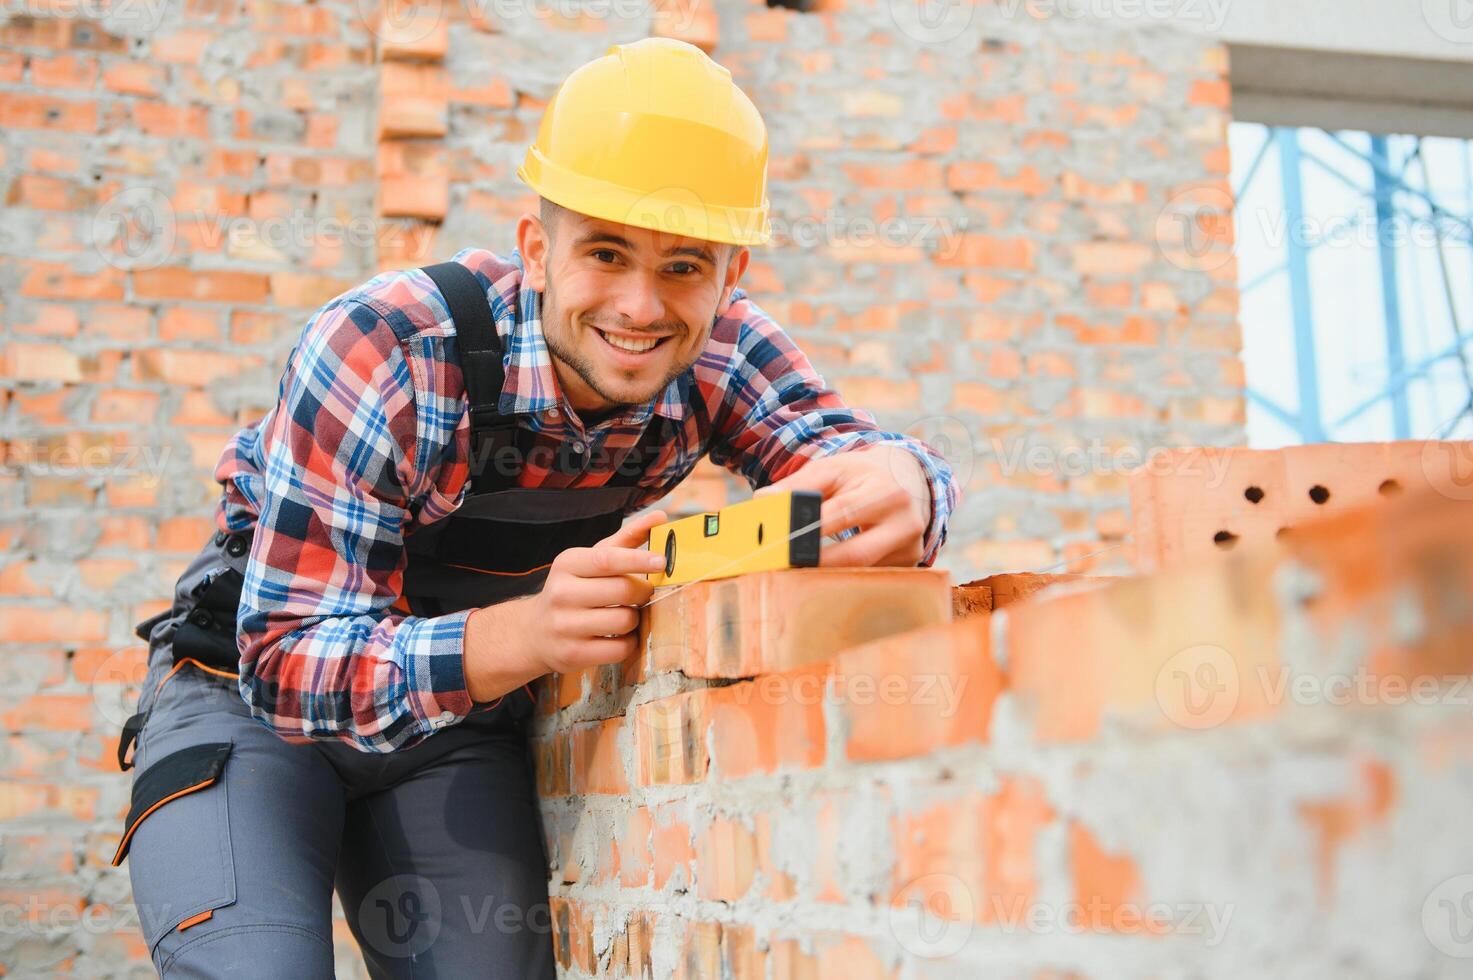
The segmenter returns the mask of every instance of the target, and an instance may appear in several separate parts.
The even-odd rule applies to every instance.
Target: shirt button
[[[557,419],[560,415],[560,410],[556,407],[551,407],[544,412],[545,416],[549,419]]]
[[[580,441],[575,441],[572,445],[573,452],[581,456],[586,451],[586,444]]]
[[[443,712],[433,720],[434,727],[443,727],[452,723],[455,719],[455,715],[448,710]]]

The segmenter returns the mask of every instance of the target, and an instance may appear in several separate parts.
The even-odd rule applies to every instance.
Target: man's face
[[[561,388],[575,409],[595,411],[648,402],[699,358],[717,314],[725,311],[729,298],[748,262],[749,250],[698,239],[676,236],[562,210],[552,217],[553,228],[544,228],[539,218],[525,214],[518,225],[518,246],[523,258],[527,286],[542,293],[542,326]]]

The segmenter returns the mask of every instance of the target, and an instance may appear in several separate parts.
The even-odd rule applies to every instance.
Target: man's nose
[[[665,315],[665,307],[653,276],[643,272],[632,272],[621,277],[614,305],[615,310],[632,325],[643,327],[660,321]]]

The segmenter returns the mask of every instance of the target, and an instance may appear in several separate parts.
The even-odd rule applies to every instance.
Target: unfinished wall
[[[638,668],[604,669],[546,685],[538,755],[553,874],[555,939],[564,976],[793,978],[1463,976],[1473,949],[1473,847],[1461,828],[1473,802],[1473,503],[1432,494],[1378,504],[1299,528],[1282,549],[1273,543],[1200,559],[1152,577],[1068,582],[1032,595],[994,580],[1007,608],[911,631],[920,614],[872,615],[862,628],[881,639],[855,647],[848,607],[827,616],[846,572],[771,572],[765,586],[698,585],[651,607],[649,652]],[[878,572],[893,594],[918,607],[936,588],[932,572]]]
[[[108,868],[129,786],[112,762],[117,728],[135,701],[145,655],[130,626],[161,608],[180,569],[210,530],[213,464],[227,435],[270,405],[287,352],[316,306],[382,269],[443,258],[468,244],[509,249],[512,219],[531,203],[512,172],[558,79],[610,43],[662,30],[713,47],[770,118],[773,197],[779,241],[752,266],[748,284],[848,398],[945,449],[969,487],[944,560],[959,581],[986,570],[1121,567],[1127,520],[1122,472],[1154,446],[1240,443],[1243,417],[1233,269],[1220,234],[1202,252],[1191,235],[1214,229],[1227,172],[1225,55],[1220,44],[1146,19],[1100,24],[1022,4],[823,3],[811,14],[728,0],[713,5],[523,2],[397,5],[387,22],[369,1],[12,4],[0,25],[0,325],[4,367],[0,379],[0,653],[5,740],[0,765],[0,963],[13,973],[148,973],[130,916],[126,874]],[[679,506],[716,507],[732,483],[704,470],[678,493]]]

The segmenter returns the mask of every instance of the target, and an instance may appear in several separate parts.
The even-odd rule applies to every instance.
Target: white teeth
[[[626,351],[637,353],[649,350],[656,346],[662,338],[654,338],[643,341],[637,341],[613,335],[600,331],[603,338],[613,346]]]

